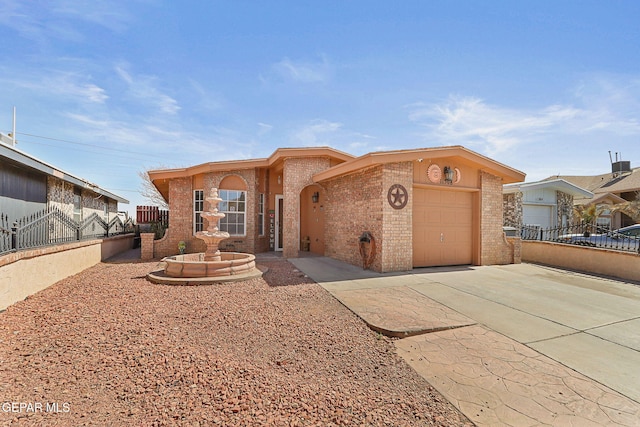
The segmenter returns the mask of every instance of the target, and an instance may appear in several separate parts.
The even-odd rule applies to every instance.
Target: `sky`
[[[139,193],[142,187],[138,172],[167,167],[185,167],[212,161],[267,157],[279,147],[329,146],[357,156],[374,151],[460,145],[526,173],[528,183],[554,175],[586,175],[610,172],[610,154],[640,167],[640,1],[503,0],[307,1],[126,0],[122,1],[0,0],[0,133],[12,132],[12,111],[15,106],[18,149],[131,201],[118,207],[133,214],[136,205],[149,204]]]

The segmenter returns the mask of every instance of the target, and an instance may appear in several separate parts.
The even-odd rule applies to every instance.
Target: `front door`
[[[275,198],[276,203],[275,216],[275,226],[276,230],[275,237],[275,251],[283,251],[283,212],[284,210],[283,195],[276,195]]]

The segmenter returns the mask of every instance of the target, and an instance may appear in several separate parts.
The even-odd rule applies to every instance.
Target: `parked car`
[[[558,240],[570,243],[588,246],[618,249],[628,251],[640,251],[640,223],[626,227],[600,234],[568,234],[559,236]]]

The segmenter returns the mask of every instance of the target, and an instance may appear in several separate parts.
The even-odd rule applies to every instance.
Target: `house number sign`
[[[403,209],[406,205],[408,201],[408,193],[405,187],[399,184],[394,184],[389,188],[387,196],[389,204],[395,209]]]

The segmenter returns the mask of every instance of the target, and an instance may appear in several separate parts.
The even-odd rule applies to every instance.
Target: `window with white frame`
[[[76,188],[74,189],[73,202],[73,213],[74,219],[76,222],[80,222],[83,218],[82,217],[82,199],[81,190],[80,190]]]
[[[242,236],[246,234],[245,230],[246,228],[246,191],[230,190],[219,190],[219,197],[223,199],[218,206],[219,211],[225,214],[225,217],[220,220],[219,225],[220,230],[228,232],[231,236]]]
[[[264,206],[265,208],[264,201],[264,194],[260,192],[259,196],[258,205],[258,231],[260,236],[264,236]]]
[[[203,231],[203,221],[202,214],[204,206],[204,190],[194,190],[194,204],[193,202],[194,210],[194,234],[199,231]]]

